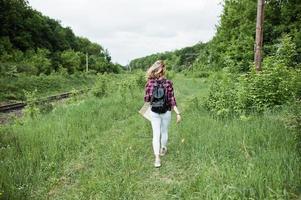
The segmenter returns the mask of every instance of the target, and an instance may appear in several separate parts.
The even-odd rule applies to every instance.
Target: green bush
[[[227,68],[224,68],[225,73],[216,75],[211,86],[208,98],[204,104],[208,109],[219,115],[228,115],[232,113],[245,114],[253,112],[261,113],[265,110],[281,106],[300,98],[301,94],[301,71],[297,67],[293,66],[292,58],[294,57],[296,49],[289,36],[284,36],[280,42],[276,51],[275,55],[271,56],[265,58],[262,65],[262,72],[257,73],[253,65],[249,73],[241,75],[234,73],[231,67]]]
[[[209,90],[209,94],[207,99],[203,102],[205,107],[220,116],[228,116],[229,114],[234,112],[235,108],[235,103],[237,98],[236,93],[237,88],[236,87],[236,83],[237,79],[234,74],[227,73],[223,73],[225,74],[217,74],[213,77],[212,77],[214,81],[212,83]]]
[[[288,102],[293,100],[296,95],[297,88],[294,88],[294,84],[293,80],[296,79],[296,75],[295,71],[291,70],[282,63],[275,61],[275,57],[270,57],[265,60],[262,72],[257,74],[254,69],[249,75],[245,77],[240,79],[241,84],[239,89],[240,91],[239,96],[241,97],[238,103],[242,105],[245,109],[258,111],[262,111],[266,108],[270,108],[276,106],[282,105]],[[248,91],[244,92],[240,90]]]
[[[108,83],[109,79],[105,76],[107,75],[99,75],[97,80],[94,85],[92,89],[92,94],[97,97],[101,97],[105,96],[108,92]]]
[[[278,62],[274,62],[273,58],[268,58],[264,63],[263,69],[260,73],[256,73],[254,69],[248,74],[238,76],[227,72],[219,79],[215,79],[211,85],[209,95],[204,105],[210,110],[220,115],[227,115],[231,113],[239,113],[262,112],[268,109],[280,106],[292,101],[299,97],[300,93],[300,71],[291,69]]]
[[[74,51],[75,50],[67,50],[63,52],[62,52],[61,56],[62,66],[67,69],[68,73],[71,74],[73,73],[80,68],[81,60],[79,53]]]
[[[297,48],[295,43],[293,42],[293,38],[289,35],[285,34],[280,40],[279,44],[276,44],[277,51],[276,52],[277,59],[282,61],[286,66],[292,67],[296,66],[296,59],[297,53],[296,48]]]
[[[170,71],[167,71],[166,75],[167,79],[174,79],[176,75],[177,74],[173,71],[169,70]]]
[[[144,88],[144,87],[146,83],[145,77],[145,73],[142,71],[138,71],[135,76],[137,86],[140,88]]]
[[[34,91],[24,91],[26,98],[27,105],[26,106],[24,110],[25,116],[29,116],[29,117],[33,118],[37,117],[40,112],[40,110],[38,106],[37,90],[32,90]]]

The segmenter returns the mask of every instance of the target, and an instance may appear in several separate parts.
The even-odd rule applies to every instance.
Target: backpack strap
[[[154,88],[158,86],[157,79],[154,79],[154,84],[152,89],[153,90],[155,89]],[[152,91],[151,100],[150,98],[150,103],[151,105],[154,99],[153,94],[155,93]]]

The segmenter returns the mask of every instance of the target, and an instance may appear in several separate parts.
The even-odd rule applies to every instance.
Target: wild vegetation
[[[16,77],[2,77],[0,80],[0,102],[15,101],[26,101],[26,92],[31,92],[36,91],[38,97],[47,97],[47,96],[70,91],[74,89],[78,90],[90,88],[94,83],[98,76],[91,74],[80,73],[70,74],[72,75],[58,73],[54,73],[48,76],[46,75],[34,76],[20,75]]]
[[[74,96],[64,103],[42,104],[29,103],[24,112],[25,116],[0,127],[0,199],[296,199],[300,198],[301,176],[301,68],[301,5],[298,0],[279,1],[275,0],[266,1],[264,56],[261,73],[256,73],[253,64],[253,51],[256,15],[256,0],[225,0],[223,13],[215,36],[211,41],[171,52],[160,53],[133,60],[129,66],[133,70],[130,74],[102,73],[106,72],[118,72],[104,66],[95,61],[96,68],[89,74],[83,73],[82,57],[85,52],[84,47],[90,47],[96,51],[94,55],[91,49],[90,55],[102,59],[101,63],[110,63],[108,55],[98,55],[101,47],[85,39],[86,45],[75,46],[81,39],[77,37],[60,37],[61,43],[42,44],[37,35],[32,42],[26,34],[33,30],[20,27],[19,35],[9,35],[0,38],[0,48],[8,44],[1,56],[2,77],[0,83],[1,99],[24,99],[30,100],[39,98],[34,90],[49,92],[62,91],[69,88],[87,86],[92,87],[88,94],[80,96]],[[145,79],[143,71],[158,59],[164,59],[167,65],[168,77],[173,80],[178,104],[183,116],[183,122],[176,125],[173,115],[170,131],[168,155],[162,158],[162,168],[154,169],[151,142],[152,138],[150,124],[137,113],[143,103]],[[70,34],[70,29],[61,27],[58,23],[33,10],[23,1],[0,1],[1,5],[0,20],[5,19],[1,30],[8,30],[16,25],[15,20],[26,19],[38,19],[56,25],[58,33]],[[22,55],[22,60],[10,60],[17,55]],[[26,18],[28,13],[34,15],[34,18]],[[21,86],[29,92],[18,90]],[[27,44],[39,44],[28,48]]]
[[[106,75],[101,77],[95,86],[95,90],[85,97],[75,97],[65,104],[57,105],[49,113],[40,114],[39,109],[27,108],[26,117],[9,126],[1,127],[1,167],[0,174],[2,199],[155,199],[297,199],[300,182],[300,158],[295,145],[294,132],[286,130],[284,121],[286,116],[284,111],[246,118],[226,119],[215,119],[202,106],[198,100],[208,95],[208,84],[205,79],[186,78],[179,75],[174,78],[176,92],[184,120],[182,124],[176,125],[173,117],[170,133],[169,153],[163,159],[163,166],[158,170],[152,166],[153,159],[151,145],[152,138],[150,124],[141,117],[137,112],[142,104],[143,92],[141,85],[141,75],[127,77]]]
[[[265,10],[264,33],[263,66],[261,73],[256,73],[253,65],[254,55],[254,46],[257,0],[224,0],[223,5],[224,9],[217,27],[217,31],[212,40],[204,44],[198,44],[194,46],[177,51],[160,54],[156,54],[134,60],[133,65],[137,68],[144,68],[152,61],[158,59],[166,59],[168,63],[173,63],[171,70],[181,71],[186,76],[199,78],[210,77],[211,82],[209,94],[203,102],[203,106],[213,114],[219,116],[243,116],[251,114],[262,113],[269,110],[280,109],[284,106],[300,106],[301,92],[301,73],[301,3],[297,0],[280,1],[274,0],[270,0],[266,1]],[[187,50],[198,55],[190,62],[177,62],[180,60],[190,59],[189,54]],[[297,114],[296,118],[300,118],[300,114]]]
[[[226,67],[230,68],[235,72],[248,72],[252,66],[254,58],[254,50],[255,36],[257,0],[224,0],[223,5],[224,9],[217,27],[217,31],[213,39],[206,43],[197,44],[194,46],[171,52],[155,54],[138,59],[133,60],[131,64],[135,68],[145,68],[151,64],[153,60],[160,59],[169,60],[173,65],[173,69],[180,69],[179,71],[187,69],[195,69],[195,71],[200,71],[219,70]],[[289,0],[285,1],[271,0],[267,0],[265,8],[264,37],[264,56],[274,56],[283,37],[288,34],[295,48],[295,54],[291,55],[293,59],[288,67],[299,67],[301,60],[301,5],[299,0]],[[190,53],[197,53],[198,55],[191,60]],[[180,59],[182,62],[178,62]]]
[[[112,63],[108,50],[104,49],[101,45],[92,42],[85,38],[76,36],[70,27],[63,27],[59,21],[50,18],[31,8],[26,0],[0,0],[0,72],[1,88],[0,101],[24,100],[24,90],[32,91],[35,87],[39,93],[42,91],[44,95],[50,94],[54,92],[60,92],[82,87],[87,86],[86,81],[91,82],[96,78],[91,75],[99,73],[118,73],[122,72],[122,65]],[[89,75],[80,75],[80,73],[86,72],[86,54],[88,54],[88,64]],[[69,74],[71,80],[75,80],[71,77],[77,76],[78,81],[69,81]],[[82,80],[82,86],[79,85],[80,80]],[[92,77],[88,81],[87,77]]]
[[[66,70],[70,75],[77,71],[85,71],[86,54],[89,54],[89,66],[90,70],[101,73],[106,72],[113,72],[117,73],[121,70],[120,65],[112,63],[108,51],[98,44],[90,41],[86,38],[76,36],[70,27],[62,27],[59,21],[50,18],[31,8],[26,0],[0,0],[0,64],[0,75],[15,74],[23,73],[27,75],[32,75],[49,74],[55,71]]]
[[[160,59],[165,61],[168,65],[172,67],[171,70],[178,72],[181,71],[186,68],[194,62],[202,49],[203,49],[206,44],[200,43],[190,47],[186,47],[175,51],[173,52],[169,52],[159,53],[147,56],[140,58],[134,59],[129,63],[128,68],[135,70],[136,69],[141,69],[145,70],[155,62],[155,61]]]

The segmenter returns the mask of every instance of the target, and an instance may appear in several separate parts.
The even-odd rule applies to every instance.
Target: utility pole
[[[127,68],[130,73],[131,71],[130,61],[128,59],[128,63]]]
[[[86,53],[86,72],[88,72],[88,66],[89,68],[88,59],[88,53]]]
[[[258,0],[257,14],[256,33],[256,37],[255,52],[255,56],[254,60],[255,64],[256,72],[260,72],[261,70],[262,53],[263,39],[263,32],[264,14],[264,8],[265,0]]]

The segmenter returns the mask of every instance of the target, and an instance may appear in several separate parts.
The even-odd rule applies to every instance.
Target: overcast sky
[[[70,26],[76,35],[86,37],[92,41],[101,44],[103,47],[108,49],[112,57],[113,61],[125,65],[132,59],[148,55],[153,53],[173,50],[193,45],[200,41],[205,42],[212,38],[216,30],[215,25],[217,25],[222,9],[220,4],[221,0],[121,0],[29,0],[30,5],[35,9],[50,17],[61,21],[63,26]]]

